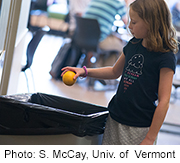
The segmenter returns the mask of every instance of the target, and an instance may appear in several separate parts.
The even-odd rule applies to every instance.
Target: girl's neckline
[[[133,42],[135,41],[131,41],[132,44],[140,44],[142,48],[143,47],[144,49],[148,49],[144,46],[143,45],[142,41],[143,43],[143,39],[138,39],[134,37],[134,39],[137,41]]]

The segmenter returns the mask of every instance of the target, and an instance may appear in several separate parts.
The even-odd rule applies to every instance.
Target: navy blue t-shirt
[[[123,72],[120,83],[118,89],[116,93],[110,102],[108,108],[111,116],[114,120],[118,122],[129,126],[142,127],[149,127],[151,124],[155,109],[157,108],[156,102],[158,99],[158,90],[160,70],[162,68],[171,68],[175,73],[176,61],[175,55],[171,52],[164,53],[160,52],[155,52],[149,51],[144,47],[142,45],[142,40],[138,40],[134,38],[124,47],[123,51],[125,55],[125,64]]]

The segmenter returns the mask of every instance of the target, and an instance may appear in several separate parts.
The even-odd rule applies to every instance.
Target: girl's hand
[[[85,73],[85,72],[84,68],[70,67],[65,67],[61,69],[63,71],[61,75],[62,77],[64,74],[65,73],[68,71],[72,71],[76,73],[76,74],[73,79],[77,79],[79,76],[83,77]]]
[[[154,143],[154,141],[147,138],[145,138],[141,143],[140,145],[153,145]]]

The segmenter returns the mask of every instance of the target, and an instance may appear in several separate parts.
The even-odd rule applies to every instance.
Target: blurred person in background
[[[126,23],[127,25],[127,17],[126,13],[127,13],[125,1],[119,0],[114,1],[110,0],[91,0],[87,9],[83,16],[83,17],[88,18],[97,19],[97,20],[99,23],[101,32],[100,41],[99,45],[100,49],[105,50],[122,52],[122,48],[123,48],[122,42],[119,38],[114,35],[112,35],[112,27],[115,20],[115,16],[116,14],[120,15],[121,18],[125,25]]]
[[[76,15],[81,16],[82,16],[86,9],[88,5],[91,0],[69,0],[69,35],[72,36],[76,27],[76,23],[75,18]]]
[[[173,7],[172,8],[172,12],[171,10],[172,14],[173,24],[177,31],[180,31],[180,1],[178,1],[178,3],[177,1]]]

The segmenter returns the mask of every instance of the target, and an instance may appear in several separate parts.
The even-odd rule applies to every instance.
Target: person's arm
[[[95,69],[91,68],[93,69],[89,68],[87,69],[88,73],[88,76],[91,77],[103,79],[115,79],[122,75],[123,70],[125,61],[125,57],[123,53],[122,53],[118,60],[117,61],[114,65],[113,67],[104,67]]]
[[[155,141],[159,131],[163,123],[167,112],[169,107],[169,103],[171,94],[172,82],[174,73],[173,70],[172,70],[168,68],[162,68],[160,71],[160,77],[158,93],[158,100],[159,102],[154,114],[153,118],[152,123],[148,132],[145,138],[140,145],[153,145],[154,141]]]
[[[113,67],[109,67],[95,68],[87,68],[88,76],[91,77],[97,78],[100,79],[115,79],[122,75],[123,70],[125,62],[125,54],[124,56],[123,52],[117,61],[114,65]],[[85,70],[83,68],[69,67],[65,67],[61,70],[63,71],[61,75],[62,77],[65,72],[70,70],[75,72],[77,74],[74,77],[74,79],[76,79],[80,76],[81,77],[83,77],[85,73]]]

